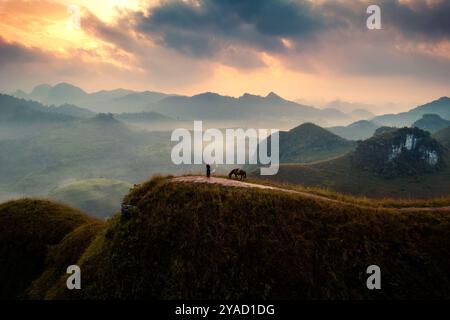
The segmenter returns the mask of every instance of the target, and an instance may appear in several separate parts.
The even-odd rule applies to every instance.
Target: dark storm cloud
[[[396,1],[383,0],[381,5],[383,14],[386,18],[387,22],[395,26],[405,34],[411,36],[421,36],[431,40],[450,39],[450,1],[446,0],[443,0],[437,3],[428,4],[424,1],[414,1],[410,5]]]
[[[214,55],[224,47],[231,43],[235,43],[269,51],[283,51],[285,47],[280,38],[308,38],[325,27],[326,23],[320,15],[314,11],[309,1],[237,0],[205,0],[200,2],[200,6],[196,6],[188,2],[178,1],[165,2],[158,7],[152,9],[148,15],[142,14],[137,14],[137,26],[140,32],[151,34],[163,44],[186,54],[202,57]]]
[[[10,64],[18,64],[29,63],[39,61],[43,61],[48,60],[46,56],[41,50],[34,48],[29,48],[17,43],[6,42],[0,35],[0,67]]]
[[[301,45],[317,39],[328,31],[337,30],[349,33],[356,30],[365,31],[366,7],[371,4],[377,4],[381,7],[383,24],[391,30],[400,32],[408,38],[423,37],[431,41],[450,38],[450,1],[445,0],[431,4],[421,0],[403,3],[397,0],[326,1],[313,3],[306,0],[202,0],[199,7],[188,1],[166,1],[151,10],[148,14],[140,13],[135,15],[137,31],[149,35],[164,45],[183,53],[198,57],[213,56],[232,43],[269,52],[284,52],[286,48],[281,39],[286,38]]]
[[[84,31],[106,42],[111,43],[124,50],[130,52],[134,52],[139,46],[134,39],[130,34],[130,30],[131,26],[128,24],[126,19],[119,20],[117,24],[111,25],[107,24],[102,21],[89,11],[86,11],[83,16],[82,25]]]

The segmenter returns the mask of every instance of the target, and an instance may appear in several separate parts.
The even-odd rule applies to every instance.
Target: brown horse
[[[231,180],[233,175],[236,177],[234,178],[240,177],[240,180],[244,180],[246,177],[246,171],[245,171],[241,169],[238,168],[231,170],[228,176]]]

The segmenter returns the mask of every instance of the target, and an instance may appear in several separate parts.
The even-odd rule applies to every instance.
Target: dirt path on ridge
[[[232,187],[250,188],[270,190],[278,191],[293,194],[297,194],[307,198],[311,198],[343,205],[350,205],[362,208],[381,209],[401,211],[450,211],[450,206],[438,207],[405,207],[401,208],[385,207],[374,207],[361,205],[334,199],[323,196],[305,192],[277,187],[257,184],[238,180],[215,177],[208,178],[204,176],[183,176],[181,177],[176,177],[171,179],[171,181],[176,182],[201,183],[216,184]]]

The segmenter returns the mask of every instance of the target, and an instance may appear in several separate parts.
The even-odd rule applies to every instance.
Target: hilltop
[[[380,126],[374,122],[365,120],[361,120],[351,124],[347,126],[341,126],[326,128],[337,135],[349,140],[362,140],[367,139],[373,136],[376,131]]]
[[[241,185],[238,181],[228,186],[228,180],[215,178],[214,183],[205,183],[203,178],[194,183],[197,177],[173,179],[158,177],[135,188],[125,197],[124,202],[132,207],[126,216],[116,216],[104,226],[82,236],[80,231],[73,232],[57,245],[45,270],[34,273],[37,279],[27,291],[30,298],[74,299],[245,299],[382,299],[449,298],[450,278],[448,274],[450,238],[448,232],[450,217],[447,211],[418,209],[404,210],[363,207],[352,203],[341,203],[265,186],[257,187]],[[62,267],[68,254],[83,269],[83,290],[70,292],[65,289],[65,271]],[[369,291],[365,286],[367,265],[378,264],[383,271],[383,291]],[[83,250],[68,250],[77,243],[76,238],[87,239],[83,243],[91,243]],[[87,237],[96,234],[95,239]]]
[[[344,154],[354,149],[356,145],[355,143],[344,139],[317,125],[310,123],[305,123],[287,132],[280,132],[280,163],[304,163],[333,158]]]

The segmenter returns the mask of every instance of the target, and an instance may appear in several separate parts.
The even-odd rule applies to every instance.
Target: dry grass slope
[[[450,298],[450,214],[439,211],[398,211],[378,208],[362,209],[350,204],[344,205],[272,190],[227,187],[209,184],[176,183],[159,176],[135,189],[126,198],[126,202],[136,207],[128,219],[117,216],[89,247],[81,259],[85,286],[81,292],[61,292],[56,298],[121,299],[241,299],[245,298],[282,299],[363,299]],[[383,291],[369,291],[366,287],[366,267],[374,263],[382,268]]]
[[[0,204],[0,284],[0,299],[8,299],[27,298],[26,290],[30,285],[46,268],[46,262],[47,256],[52,247],[59,244],[67,235],[81,226],[97,222],[96,220],[72,208],[45,200],[31,199],[24,199]]]
[[[133,207],[128,218],[119,214],[105,223],[88,217],[73,209],[46,201],[29,199],[0,204],[0,246],[2,298],[61,299],[282,299],[415,299],[450,298],[450,215],[448,211],[406,210],[360,207],[362,200],[342,197],[349,203],[340,203],[273,189],[249,188],[175,180],[170,177],[156,177],[132,190],[123,200]],[[68,291],[65,286],[65,270],[69,264],[81,265],[83,290]],[[371,291],[366,288],[366,268],[373,264],[380,265],[382,272],[382,291]]]

